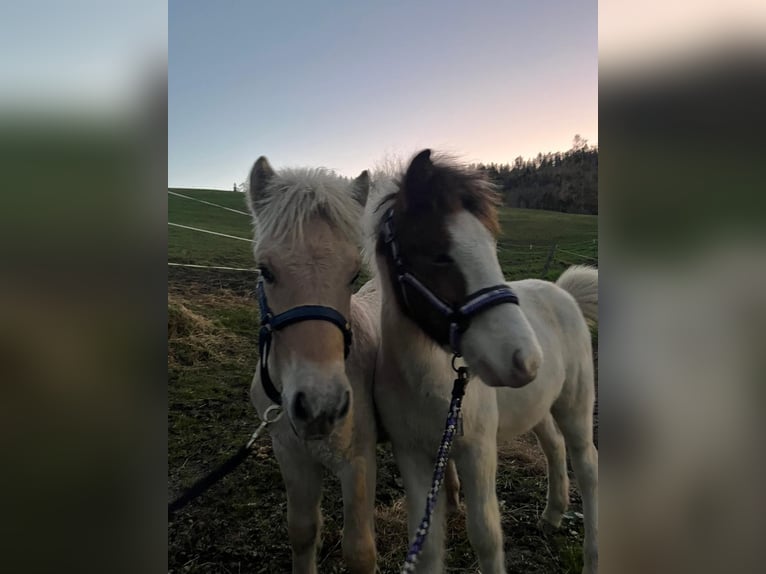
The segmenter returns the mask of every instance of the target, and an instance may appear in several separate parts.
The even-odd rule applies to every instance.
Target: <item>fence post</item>
[[[554,256],[555,252],[557,248],[557,243],[552,244],[546,261],[544,267],[542,275],[543,275],[543,278],[547,277],[548,272]]]

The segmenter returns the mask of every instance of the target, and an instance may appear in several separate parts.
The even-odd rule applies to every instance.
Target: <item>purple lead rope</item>
[[[440,490],[443,483],[452,443],[457,432],[462,433],[461,407],[466,385],[468,381],[468,373],[466,367],[460,367],[456,369],[457,377],[454,382],[451,401],[444,431],[437,455],[431,487],[427,496],[425,513],[408,551],[406,559],[401,570],[401,574],[408,574],[415,571],[415,566],[428,534],[433,513]]]

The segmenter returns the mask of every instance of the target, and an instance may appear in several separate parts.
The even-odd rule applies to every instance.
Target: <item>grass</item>
[[[514,208],[504,208],[499,211],[502,233],[498,240],[498,258],[507,279],[517,279],[529,277],[538,277],[554,280],[571,264],[598,264],[597,216],[570,214],[546,211]]]
[[[258,311],[252,293],[254,274],[170,268],[168,290],[168,426],[168,499],[228,457],[246,440],[258,422],[249,400],[249,384],[257,362]],[[286,502],[281,476],[268,437],[260,438],[255,453],[241,467],[179,513],[169,527],[169,573],[289,572],[291,565],[285,518]],[[508,570],[532,573],[573,573],[581,571],[582,520],[573,512],[581,512],[579,495],[573,487],[571,511],[559,532],[542,532],[535,526],[545,504],[545,465],[533,438],[525,435],[499,454],[497,489],[500,500]],[[508,277],[540,275],[539,250],[547,255],[551,241],[572,247],[574,253],[595,255],[596,217],[505,208],[501,214],[504,232],[499,242],[500,257]],[[406,551],[407,539],[402,485],[388,445],[380,445],[376,509],[377,540],[381,572],[397,572]],[[169,261],[252,268],[250,244],[170,227]],[[250,218],[169,195],[169,221],[249,238]],[[318,557],[321,572],[344,572],[341,554],[342,506],[338,481],[329,475],[325,481],[323,542]],[[464,513],[448,518],[448,572],[477,572],[477,561],[465,534]],[[178,192],[245,211],[243,195],[228,191],[180,190]],[[552,276],[557,273],[557,257],[548,272]]]
[[[168,236],[168,257],[171,262],[250,268],[254,267],[251,244],[244,241],[239,241],[180,228],[169,227]],[[218,232],[248,239],[252,238],[252,231],[249,217],[168,194],[168,217],[170,222]],[[231,191],[170,189],[175,192],[202,200],[247,212],[244,194]]]
[[[553,244],[557,245],[545,278],[554,279],[569,265],[578,263],[597,264],[597,217],[593,216],[514,208],[501,208],[500,219],[503,231],[498,240],[498,255],[505,274],[510,279],[534,276],[542,277]],[[249,243],[173,227],[169,227],[168,260],[174,262],[249,268],[253,267],[252,247]],[[169,221],[180,224],[246,238],[253,236],[249,217],[170,195],[168,199]],[[172,189],[175,192],[247,212],[244,194],[218,190]]]

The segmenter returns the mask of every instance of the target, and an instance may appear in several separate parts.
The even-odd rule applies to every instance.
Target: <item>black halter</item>
[[[448,341],[453,352],[456,356],[461,356],[461,336],[469,328],[471,320],[480,313],[498,305],[506,303],[519,304],[518,298],[507,285],[502,284],[481,289],[471,294],[459,305],[451,305],[436,295],[413,274],[406,269],[395,235],[395,230],[393,218],[394,208],[390,207],[385,214],[383,221],[383,241],[387,245],[396,269],[397,281],[407,314],[412,316],[406,290],[412,288],[424,296],[431,306],[449,320],[449,332],[444,339]]]
[[[341,313],[332,308],[318,305],[306,305],[295,307],[277,315],[273,314],[269,308],[264,288],[263,279],[259,279],[256,288],[260,310],[261,324],[259,336],[260,371],[262,385],[269,399],[278,405],[282,405],[282,397],[270,378],[268,367],[268,359],[273,333],[297,322],[320,320],[332,323],[341,330],[344,340],[344,358],[348,357],[352,342],[352,332],[350,324]]]

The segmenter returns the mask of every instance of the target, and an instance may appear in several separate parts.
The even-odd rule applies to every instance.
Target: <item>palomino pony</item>
[[[381,421],[389,433],[406,492],[410,540],[414,537],[421,519],[448,408],[454,375],[450,355],[460,350],[473,376],[463,400],[463,435],[456,438],[452,452],[464,488],[467,530],[483,574],[505,573],[503,542],[496,489],[497,443],[533,429],[547,458],[549,495],[541,519],[558,528],[568,504],[567,447],[583,499],[585,529],[583,573],[597,572],[597,453],[592,438],[592,415],[595,396],[591,338],[586,319],[597,320],[597,270],[581,267],[569,268],[556,283],[531,279],[506,283],[496,256],[497,200],[492,186],[475,173],[446,161],[433,162],[427,149],[416,156],[398,181],[375,182],[376,193],[385,195],[367,203],[367,226],[378,270],[382,295],[381,338],[374,395]],[[444,497],[439,497],[416,571],[433,574],[444,570]],[[496,303],[470,315],[461,315],[467,301],[475,309],[492,297]]]
[[[261,273],[259,292],[263,305],[271,314],[269,328],[270,344],[251,385],[251,399],[261,418],[269,407],[281,402],[284,414],[268,428],[286,487],[288,503],[287,515],[294,573],[316,573],[316,557],[321,521],[320,505],[323,466],[340,478],[344,503],[343,555],[350,572],[369,574],[375,572],[374,507],[377,429],[372,399],[372,384],[379,339],[379,293],[370,281],[354,295],[351,290],[361,266],[361,217],[370,182],[366,171],[350,183],[323,169],[284,170],[277,174],[262,156],[251,170],[248,199],[255,226],[255,258]]]

